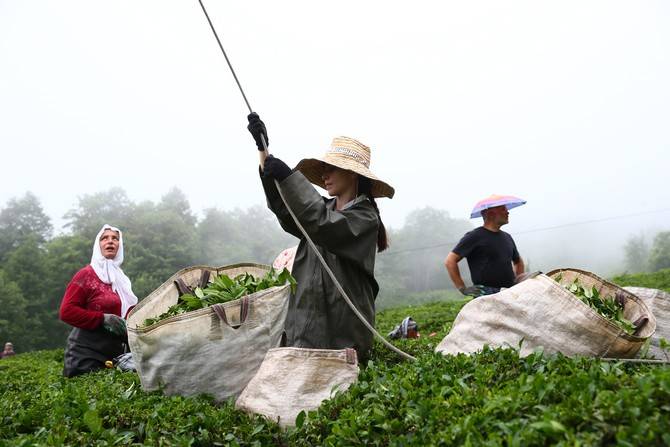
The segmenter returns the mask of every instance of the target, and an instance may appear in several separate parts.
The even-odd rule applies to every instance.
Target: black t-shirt
[[[521,259],[511,235],[503,231],[493,232],[481,226],[465,234],[452,251],[462,257],[467,258],[473,284],[494,287],[510,287],[514,285],[515,275],[512,264]]]

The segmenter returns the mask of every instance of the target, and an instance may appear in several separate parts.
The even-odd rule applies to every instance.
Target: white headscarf
[[[130,279],[125,275],[120,267],[124,259],[122,232],[117,228],[105,224],[99,232],[94,241],[92,258],[90,263],[98,277],[104,283],[111,284],[112,290],[119,295],[121,302],[121,317],[125,318],[128,309],[137,303],[138,299],[132,291]],[[119,248],[114,259],[108,259],[103,256],[100,247],[100,239],[105,230],[112,230],[118,232],[119,236]]]

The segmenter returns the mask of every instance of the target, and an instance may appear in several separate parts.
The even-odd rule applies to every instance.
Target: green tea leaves
[[[224,274],[215,277],[206,288],[196,287],[193,294],[185,294],[181,296],[176,304],[172,306],[164,313],[154,318],[149,318],[144,321],[144,326],[149,326],[167,318],[213,305],[239,299],[244,296],[274,287],[290,284],[292,292],[295,292],[296,281],[287,269],[283,269],[279,274],[272,268],[263,278],[257,278],[247,272],[232,278]]]
[[[631,322],[624,317],[624,308],[622,302],[617,301],[614,297],[609,296],[603,297],[598,290],[594,286],[590,287],[584,287],[577,278],[571,283],[562,286],[572,293],[580,300],[588,305],[602,316],[616,325],[627,334],[632,335],[636,329],[632,322]],[[560,282],[557,277],[557,282]]]

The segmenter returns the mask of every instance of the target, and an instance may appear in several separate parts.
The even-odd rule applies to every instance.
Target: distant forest
[[[82,196],[75,207],[65,214],[64,232],[55,234],[51,219],[46,215],[38,198],[30,193],[11,200],[0,210],[0,294],[3,306],[0,315],[0,342],[13,341],[18,351],[63,347],[70,328],[58,320],[58,310],[66,286],[76,272],[89,263],[95,236],[104,223],[123,229],[125,258],[122,268],[132,281],[134,291],[141,300],[182,267],[200,264],[220,266],[240,262],[270,263],[283,249],[297,244],[298,240],[283,231],[270,211],[262,206],[224,211],[213,208],[204,210],[201,218],[197,218],[184,194],[178,189],[171,190],[157,203],[147,201],[136,203],[130,200],[123,189],[115,188],[108,191]],[[452,287],[442,263],[452,246],[435,242],[456,241],[474,226],[471,221],[451,218],[446,211],[428,207],[411,211],[400,229],[389,229],[390,248],[377,256],[376,276],[381,288],[377,303],[378,308],[393,307],[458,294],[444,290]],[[670,267],[670,232],[661,232],[649,240],[642,235],[630,238],[624,246],[627,272],[653,271]],[[467,266],[461,265],[461,271],[467,279]]]

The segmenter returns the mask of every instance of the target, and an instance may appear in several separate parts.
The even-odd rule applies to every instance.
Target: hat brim
[[[298,164],[295,169],[300,171],[310,182],[326,190],[325,184],[322,178],[326,165],[333,166],[342,169],[349,170],[369,179],[372,183],[371,188],[371,193],[372,197],[377,198],[383,197],[392,198],[395,192],[394,188],[374,175],[371,171],[361,164],[355,162],[333,157],[326,157],[322,158],[310,158],[301,160]]]

